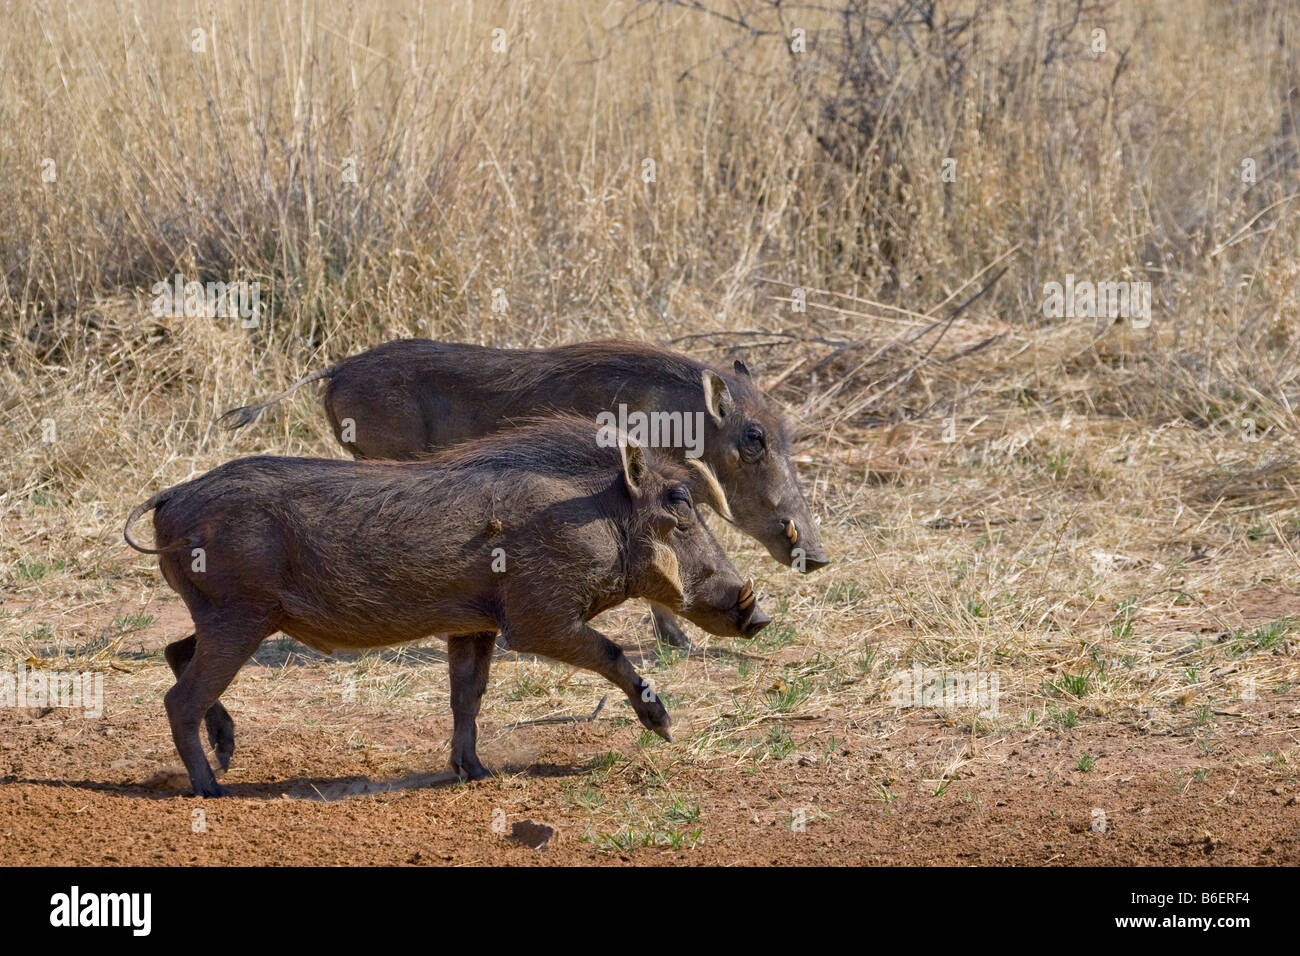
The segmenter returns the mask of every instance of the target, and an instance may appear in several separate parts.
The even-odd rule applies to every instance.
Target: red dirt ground
[[[1212,738],[1189,728],[1159,732],[1119,721],[973,735],[927,710],[909,711],[884,726],[847,715],[822,714],[788,722],[795,748],[786,757],[748,762],[692,753],[687,734],[675,744],[642,745],[615,697],[593,723],[481,725],[481,757],[499,776],[465,786],[444,773],[451,714],[364,715],[365,745],[348,747],[353,719],[303,693],[270,688],[269,666],[253,663],[225,698],[236,721],[238,748],[224,783],[235,796],[206,802],[188,796],[156,690],[147,704],[111,708],[99,721],[62,711],[0,711],[0,864],[1140,864],[1300,864],[1300,786],[1283,756],[1300,738],[1300,716],[1293,701],[1247,704],[1217,720]],[[545,849],[532,849],[508,838],[507,828],[528,818],[558,830]],[[108,676],[166,687],[164,664],[149,656],[133,664],[137,674]],[[663,839],[614,839],[626,828],[683,835],[675,849]],[[934,767],[964,760],[940,793]],[[176,630],[184,611],[167,606],[158,631]],[[308,666],[278,681],[318,681]],[[670,808],[676,799],[699,810],[674,819]],[[1076,769],[1083,752],[1098,758],[1091,772]]]

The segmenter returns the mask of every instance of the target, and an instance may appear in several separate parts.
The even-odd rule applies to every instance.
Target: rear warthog
[[[697,500],[726,515],[729,505],[707,465],[685,466],[657,451],[629,444],[600,448],[592,422],[558,416],[464,444],[417,463],[379,463],[264,457],[239,459],[153,496],[130,513],[123,535],[136,550],[158,554],[163,575],[191,612],[196,632],[165,649],[177,681],[164,698],[172,733],[196,795],[223,794],[203,753],[197,730],[202,720],[223,769],[234,751],[233,721],[217,699],[265,638],[279,630],[317,650],[384,646],[439,634],[447,637],[454,725],[450,761],[457,773],[474,779],[487,775],[476,754],[476,721],[497,633],[510,648],[596,671],[623,690],[643,725],[669,740],[669,714],[621,650],[585,622],[633,596],[668,607],[716,635],[752,636],[769,621],[695,510]],[[156,548],[144,548],[129,537],[131,522],[152,508]]]
[[[590,418],[616,413],[658,416],[679,439],[668,443],[675,458],[698,457],[710,466],[725,490],[737,527],[765,546],[774,559],[807,573],[829,563],[790,458],[789,430],[780,411],[754,383],[746,366],[737,360],[726,372],[671,351],[631,342],[593,342],[539,350],[515,350],[411,339],[390,342],[311,374],[265,402],[230,410],[220,420],[230,428],[240,427],[308,381],[329,380],[323,403],[337,438],[357,459],[419,459],[456,442],[492,433],[517,421],[557,411]],[[670,615],[657,608],[654,617],[661,633],[677,646],[692,646]],[[698,421],[702,435],[691,428]]]

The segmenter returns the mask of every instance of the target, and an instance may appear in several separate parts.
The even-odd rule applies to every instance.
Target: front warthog
[[[742,361],[725,371],[673,352],[634,342],[593,342],[539,350],[515,350],[413,339],[392,341],[308,376],[266,402],[230,410],[221,417],[228,427],[239,428],[307,382],[329,379],[323,402],[337,438],[357,459],[419,459],[458,441],[488,434],[517,421],[556,411],[588,417],[640,414],[651,433],[649,442],[668,446],[678,461],[696,456],[709,465],[725,490],[737,527],[765,546],[774,559],[807,573],[829,563],[790,458],[789,430],[781,412],[756,386]],[[674,645],[692,646],[670,615],[656,608],[656,624]]]
[[[624,691],[643,725],[670,740],[668,713],[619,648],[585,622],[632,596],[658,602],[716,635],[751,636],[771,620],[757,606],[752,583],[743,582],[697,513],[697,500],[726,515],[728,502],[706,465],[684,466],[654,450],[625,443],[613,448],[598,447],[592,422],[558,417],[464,444],[419,463],[382,463],[263,457],[239,459],[156,495],[132,511],[123,534],[136,550],[158,554],[164,578],[188,605],[196,632],[166,647],[166,658],[178,680],[164,698],[172,733],[196,795],[222,795],[198,738],[201,719],[223,769],[234,751],[233,721],[217,699],[264,639],[279,630],[317,650],[384,646],[439,634],[447,637],[454,725],[450,764],[469,779],[487,775],[475,752],[477,717],[497,632],[511,649],[538,654],[600,673]],[[128,535],[132,521],[152,508],[156,548],[143,548]]]

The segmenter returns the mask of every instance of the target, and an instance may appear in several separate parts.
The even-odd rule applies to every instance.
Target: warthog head
[[[726,496],[708,465],[692,459],[686,468],[664,455],[652,459],[644,448],[624,440],[619,442],[625,481],[632,500],[633,514],[626,559],[626,576],[629,594],[653,600],[716,635],[752,637],[772,620],[758,607],[752,583],[742,579],[702,520],[695,504],[706,503],[721,516],[732,519]]]
[[[813,572],[829,563],[790,458],[790,445],[787,426],[780,411],[751,383],[749,370],[738,360],[731,383],[708,368],[702,374],[706,407],[716,431],[706,439],[704,454],[728,492],[734,523],[757,541],[761,542],[775,559],[802,572]]]

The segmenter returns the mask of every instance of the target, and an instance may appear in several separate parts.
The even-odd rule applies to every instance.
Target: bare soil
[[[677,744],[642,737],[625,703],[613,696],[593,722],[542,723],[501,719],[503,683],[512,668],[542,666],[499,653],[481,727],[481,754],[497,777],[464,785],[444,771],[452,719],[446,705],[343,697],[327,672],[339,662],[265,647],[223,698],[235,718],[238,749],[223,782],[235,795],[207,802],[189,796],[160,701],[171,678],[158,650],[186,632],[184,608],[161,595],[148,609],[155,619],[106,677],[107,711],[96,721],[66,710],[0,710],[0,864],[1028,864],[1300,864],[1300,783],[1278,755],[1296,744],[1300,720],[1295,698],[1239,703],[1216,715],[1213,733],[1134,718],[1092,719],[1077,726],[987,730],[933,710],[914,708],[867,720],[842,707],[806,708],[793,719],[766,721],[788,731],[789,745],[740,759],[704,745],[689,702],[673,707]],[[675,679],[733,682],[746,648],[717,641],[705,654],[674,664]],[[400,664],[446,699],[442,646],[432,640],[401,655]],[[542,850],[509,838],[511,828],[526,820],[557,830]],[[596,706],[598,686],[579,685],[567,709],[578,714]],[[635,648],[644,662],[657,652],[648,640]],[[1084,753],[1096,758],[1089,771],[1078,766]]]

